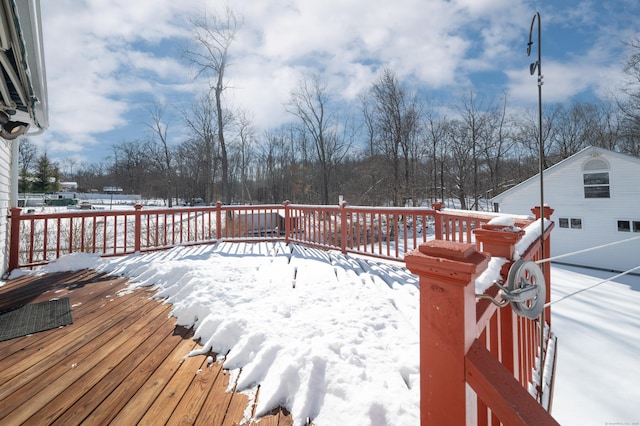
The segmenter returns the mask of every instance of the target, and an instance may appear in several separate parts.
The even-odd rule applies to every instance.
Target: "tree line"
[[[165,199],[169,207],[177,200],[201,199],[206,203],[280,203],[287,199],[295,203],[336,204],[340,196],[355,205],[404,205],[452,198],[464,209],[480,209],[488,199],[538,172],[538,111],[513,108],[506,93],[488,97],[470,89],[445,109],[431,104],[412,86],[400,80],[393,70],[386,67],[354,107],[343,105],[317,74],[301,78],[284,106],[293,118],[290,123],[258,133],[245,111],[228,109],[224,98],[232,43],[242,23],[231,10],[220,17],[194,19],[195,45],[184,52],[202,78],[209,82],[209,88],[190,109],[179,112],[182,127],[188,128],[188,136],[178,144],[169,144],[172,123],[166,120],[168,106],[156,104],[149,108],[148,138],[128,141],[113,146],[113,156],[100,163],[76,163],[72,158],[53,164],[26,139],[20,141],[21,191],[52,189],[61,179],[77,182],[79,192],[115,185],[122,187],[125,193],[139,194],[145,198]],[[640,39],[628,43],[632,51],[624,70],[629,79],[622,83],[624,98],[610,101],[575,101],[564,104],[544,104],[543,129],[544,167],[548,167],[591,145],[640,157]]]

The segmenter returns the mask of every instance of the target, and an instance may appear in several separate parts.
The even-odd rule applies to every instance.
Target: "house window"
[[[640,232],[640,221],[621,220],[617,220],[617,227],[619,232]]]
[[[582,229],[582,219],[580,218],[559,218],[558,223],[560,228]]]
[[[610,198],[610,183],[609,178],[608,165],[604,160],[598,159],[592,159],[585,164],[583,168],[583,174],[584,194],[585,198]]]
[[[630,232],[630,222],[626,220],[620,220],[617,222],[618,226],[618,231],[621,232]]]
[[[597,173],[584,173],[584,190],[585,198],[610,198],[609,176],[609,172],[601,172]]]

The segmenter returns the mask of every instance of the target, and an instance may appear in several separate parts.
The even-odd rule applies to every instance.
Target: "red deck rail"
[[[434,209],[416,208],[381,208],[349,206],[346,202],[339,206],[296,205],[286,202],[280,205],[236,206],[218,205],[207,207],[160,209],[143,209],[139,206],[129,211],[81,211],[45,214],[21,214],[21,209],[11,209],[10,269],[40,265],[69,253],[83,252],[114,255],[165,249],[178,245],[214,243],[218,241],[253,241],[280,240],[386,259],[405,260],[409,269],[420,276],[421,320],[421,408],[422,424],[556,424],[549,413],[551,386],[546,389],[541,367],[550,362],[541,362],[541,341],[544,355],[554,344],[549,328],[551,317],[550,308],[545,309],[543,318],[532,320],[517,316],[509,306],[502,308],[476,295],[475,280],[486,268],[491,257],[501,257],[506,262],[500,274],[504,280],[510,263],[519,255],[527,261],[549,257],[551,224],[544,233],[531,240],[526,247],[516,247],[523,233],[492,229],[487,224],[496,214],[444,210],[435,202]],[[515,222],[516,230],[539,226],[532,219],[520,217]],[[549,263],[544,268],[548,299],[550,280]],[[486,292],[499,300],[497,288],[493,287]],[[549,216],[553,210],[545,208]]]
[[[551,221],[542,236],[540,222],[529,223],[521,222],[518,226],[499,229],[485,226],[476,230],[476,244],[436,240],[424,244],[405,257],[408,268],[420,276],[421,318],[421,424],[514,425],[548,425],[557,424],[546,409],[550,409],[555,351],[555,341],[550,332],[551,311],[547,308],[542,316],[534,320],[518,316],[509,305],[501,308],[487,299],[477,297],[476,281],[487,268],[492,256],[507,261],[496,278],[505,280],[510,265],[517,256],[524,260],[538,260],[549,255]],[[518,247],[519,241],[525,233],[520,229],[524,224],[530,232],[539,234],[527,247]],[[544,267],[547,302],[550,294],[549,267]],[[486,292],[497,301],[501,301],[496,287],[490,287]],[[549,216],[553,210],[545,209]]]
[[[41,265],[67,254],[81,252],[105,255],[119,255],[170,248],[177,245],[211,243],[222,240],[257,241],[280,239],[324,248],[394,260],[402,260],[405,254],[432,238],[449,241],[468,242],[475,240],[472,231],[490,220],[491,216],[448,210],[422,208],[380,208],[351,206],[344,202],[341,206],[297,205],[286,202],[281,205],[264,205],[246,206],[218,204],[204,207],[160,209],[144,209],[139,205],[133,210],[80,210],[51,213],[23,214],[20,208],[10,209],[11,233],[8,269]]]

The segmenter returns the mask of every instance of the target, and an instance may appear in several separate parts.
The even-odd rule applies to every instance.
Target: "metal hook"
[[[502,308],[503,307],[507,306],[509,304],[509,300],[504,299],[500,301],[497,300],[493,297],[487,294],[476,294],[477,299],[484,299],[488,300],[495,305]],[[500,291],[499,295],[505,287],[504,287],[499,283],[501,282],[496,280],[492,282],[492,285],[497,287],[501,290]]]

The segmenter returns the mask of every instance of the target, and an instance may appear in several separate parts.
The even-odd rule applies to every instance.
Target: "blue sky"
[[[624,61],[628,54],[624,42],[640,36],[637,24],[640,14],[638,0],[586,1],[463,0],[325,0],[317,3],[303,0],[227,1],[245,21],[231,49],[232,63],[227,73],[233,88],[226,93],[228,105],[245,110],[252,121],[257,134],[294,119],[282,107],[302,75],[319,74],[339,103],[348,106],[376,80],[382,67],[390,67],[402,82],[414,86],[435,105],[447,108],[468,89],[487,96],[499,96],[507,90],[512,108],[534,106],[537,101],[537,83],[527,70],[532,59],[525,55],[532,15],[539,10],[542,24],[543,99],[545,103],[610,97],[619,89]],[[174,0],[58,0],[41,2],[49,100],[50,127],[45,134],[32,140],[55,161],[101,162],[113,153],[112,145],[149,137],[150,109],[155,102],[166,104],[169,140],[176,144],[188,137],[178,111],[188,111],[204,88],[180,52],[193,40],[189,18],[223,11],[224,1]]]

